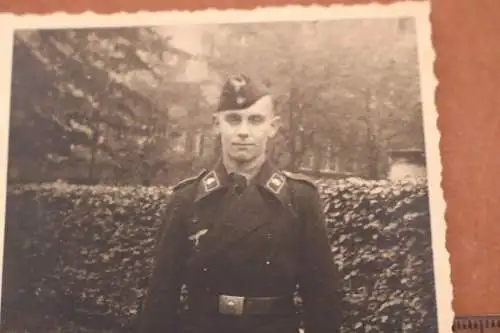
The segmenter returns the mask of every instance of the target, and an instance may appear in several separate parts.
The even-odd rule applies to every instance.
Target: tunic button
[[[205,272],[209,271],[208,270],[208,268],[204,267],[202,270]]]
[[[266,265],[270,265],[271,261],[270,263],[270,260],[266,260],[265,264],[266,262]]]

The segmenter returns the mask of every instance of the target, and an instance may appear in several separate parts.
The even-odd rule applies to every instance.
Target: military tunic
[[[212,170],[182,183],[175,188],[159,241],[155,268],[152,275],[148,292],[140,317],[140,333],[297,333],[299,320],[303,319],[306,333],[338,333],[341,317],[339,283],[337,273],[331,254],[317,190],[312,184],[275,168],[267,161],[254,180],[247,185],[231,178],[221,162]],[[282,301],[275,308],[263,309],[265,303],[253,306],[264,313],[221,313],[220,294],[256,298],[276,297]],[[298,285],[303,302],[303,313],[300,317],[293,307],[293,294]],[[187,310],[179,310],[180,288],[184,283],[188,290]]]

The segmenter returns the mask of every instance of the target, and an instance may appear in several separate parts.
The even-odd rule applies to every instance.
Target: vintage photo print
[[[291,332],[324,333],[450,332],[453,318],[444,214],[435,88],[429,2],[403,2],[391,5],[311,6],[268,7],[249,10],[207,10],[180,12],[94,14],[1,15],[2,73],[0,91],[3,120],[2,209],[2,254],[1,333],[97,332],[190,333]]]

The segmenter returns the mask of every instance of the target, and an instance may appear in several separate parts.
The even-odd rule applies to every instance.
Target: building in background
[[[389,168],[388,179],[392,181],[409,180],[414,180],[426,178],[426,162],[424,150],[416,149],[402,149],[398,150],[393,150],[389,151]]]

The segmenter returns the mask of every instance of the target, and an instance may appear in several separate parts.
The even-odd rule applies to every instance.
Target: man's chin
[[[254,159],[252,156],[244,154],[235,154],[231,156],[231,158],[232,160],[237,163],[242,164],[248,163],[254,160]]]

